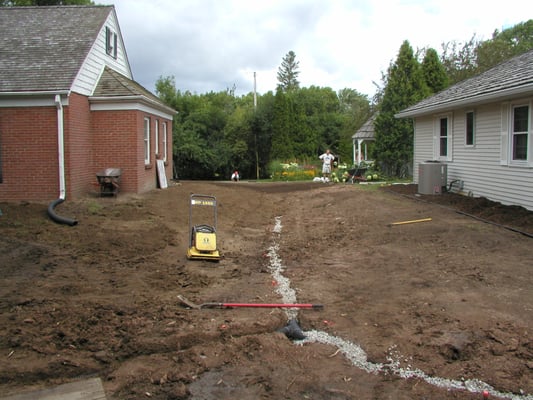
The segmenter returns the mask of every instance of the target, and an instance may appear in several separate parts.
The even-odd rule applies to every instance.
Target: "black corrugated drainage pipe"
[[[78,223],[76,220],[66,217],[62,217],[56,214],[55,211],[55,207],[60,204],[65,200],[61,198],[59,198],[50,203],[48,207],[48,211],[47,211],[50,218],[54,221],[58,223],[65,224],[70,226],[74,226]]]

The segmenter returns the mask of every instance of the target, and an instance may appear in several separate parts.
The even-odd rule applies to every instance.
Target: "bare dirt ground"
[[[0,204],[0,397],[25,392],[91,377],[101,377],[108,399],[481,399],[486,389],[490,398],[532,399],[533,391],[533,221],[532,212],[456,195],[416,196],[414,186],[384,187],[312,183],[182,182],[140,196],[121,194],[115,199],[92,196],[78,201],[67,201],[56,208],[59,215],[76,218],[78,226],[54,224],[46,215],[46,204]],[[218,201],[218,243],[224,258],[219,263],[187,260],[189,200],[190,193],[214,195]],[[281,285],[290,285],[299,303],[323,303],[323,310],[246,308],[193,310],[183,307],[176,297],[180,294],[197,303],[216,302],[282,303]],[[307,340],[295,342],[279,331],[286,325],[293,312]],[[272,264],[279,263],[285,282],[274,278]],[[427,219],[431,221],[390,226],[394,222]]]

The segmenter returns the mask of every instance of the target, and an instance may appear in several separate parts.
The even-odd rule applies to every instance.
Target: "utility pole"
[[[257,102],[256,85],[256,72],[254,72],[254,111],[256,110],[257,106]]]
[[[256,171],[256,179],[259,180],[259,158],[258,153],[257,136],[257,132],[255,128],[255,141]],[[256,73],[254,70],[254,89],[253,93],[254,97],[254,113],[256,112],[257,106],[256,82]]]

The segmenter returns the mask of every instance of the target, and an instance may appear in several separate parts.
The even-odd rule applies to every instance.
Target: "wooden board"
[[[0,400],[106,400],[106,398],[102,383],[100,378],[94,378],[86,380],[74,382],[55,387],[37,391],[14,395],[6,397],[0,397]]]
[[[167,179],[166,177],[164,161],[162,160],[157,160],[157,165],[159,182],[160,188],[164,189],[168,187]]]

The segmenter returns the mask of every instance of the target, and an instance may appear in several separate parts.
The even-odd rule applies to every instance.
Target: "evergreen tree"
[[[281,65],[278,69],[277,78],[279,83],[278,86],[284,92],[290,92],[295,90],[299,88],[299,82],[297,78],[299,74],[298,67],[299,69],[299,62],[295,62],[296,56],[293,51],[289,51],[285,56],[282,61]]]
[[[412,105],[426,97],[431,93],[425,82],[420,63],[418,62],[408,41],[404,41],[401,47],[396,62],[389,67],[387,81],[379,111],[374,124],[375,134],[374,156],[381,170],[387,174],[400,177],[405,177],[410,173],[413,154],[413,125],[411,120],[394,118],[396,113]]]
[[[422,64],[422,70],[426,85],[431,89],[432,93],[437,93],[444,89],[448,86],[449,80],[443,65],[440,61],[437,53],[434,49],[430,48],[426,51]]]

